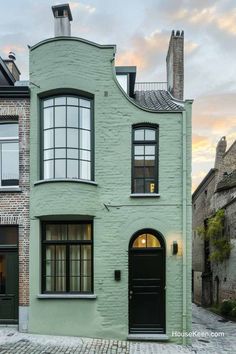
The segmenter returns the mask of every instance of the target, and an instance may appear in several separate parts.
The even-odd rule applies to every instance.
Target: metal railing
[[[136,82],[135,85],[135,91],[143,91],[160,90],[167,90],[167,82]]]

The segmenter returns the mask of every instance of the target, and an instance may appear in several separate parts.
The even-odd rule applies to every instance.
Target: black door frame
[[[164,316],[164,323],[163,330],[164,328],[164,333],[166,333],[166,249],[165,240],[163,236],[160,232],[150,228],[144,228],[146,229],[141,229],[134,233],[130,239],[128,253],[128,330],[130,334],[131,323],[130,325],[130,321],[131,313],[130,306],[130,302],[129,295],[130,297],[131,276],[131,268],[130,266],[131,262],[130,257],[131,259],[131,254],[133,250],[132,246],[134,241],[139,235],[147,233],[154,235],[158,240],[160,243],[163,254],[164,261],[163,262],[163,284],[164,290],[163,288],[164,294],[163,298]],[[152,250],[152,251],[156,248],[140,248],[139,247],[138,252],[144,252],[148,250]]]
[[[17,254],[17,268],[15,276],[16,274],[17,288],[17,317],[18,318],[9,320],[7,319],[1,319],[0,317],[0,325],[2,325],[7,324],[5,325],[12,324],[18,324],[19,322],[19,225],[17,224],[1,224],[0,227],[13,227],[17,228],[17,243],[12,245],[10,244],[8,244],[0,245],[0,252],[6,253],[10,253],[12,252]]]

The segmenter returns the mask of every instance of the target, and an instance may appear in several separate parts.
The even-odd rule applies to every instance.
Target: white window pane
[[[56,97],[55,100],[55,105],[65,105],[66,103],[66,98],[64,97]]]
[[[74,97],[67,97],[67,105],[71,105],[78,106],[78,98]]]
[[[63,107],[55,107],[55,127],[65,127],[66,125],[66,107],[62,106]]]
[[[78,112],[78,107],[72,107],[68,106],[67,109],[67,126],[70,127],[78,127],[78,119],[79,121]]]
[[[136,129],[134,135],[134,140],[144,140],[144,129]]]
[[[53,121],[53,108],[51,107],[52,108],[48,108],[44,109],[44,129],[51,128],[52,128],[54,124]]]
[[[90,110],[85,108],[80,108],[80,128],[87,129],[91,130],[90,129]]]
[[[55,178],[65,178],[66,176],[66,167],[65,169],[66,164],[66,160],[55,160]]]
[[[80,148],[85,149],[91,150],[90,149],[90,131],[82,130],[80,130]]]
[[[78,129],[67,128],[67,147],[78,148]]]
[[[78,154],[78,149],[67,149],[67,158],[78,159],[79,155]]]
[[[91,155],[90,151],[85,150],[81,150],[80,153],[80,159],[85,160],[86,160],[90,161],[91,159]]]
[[[2,185],[18,185],[19,183],[19,148],[18,143],[5,143],[3,144],[2,145]]]
[[[53,129],[48,130],[44,131],[44,147],[45,149],[49,148],[53,148],[54,143],[53,134],[54,136],[53,131],[54,133]]]
[[[43,103],[44,109],[46,107],[53,106],[53,99],[47,99],[49,100],[44,100]]]
[[[142,145],[138,145],[140,146],[136,146],[135,145],[134,150],[135,155],[144,155],[144,146]]]
[[[68,159],[67,162],[67,177],[70,178],[78,178],[78,160],[72,160]]]
[[[55,129],[55,147],[66,147],[66,129],[62,128],[57,128],[59,129]]]
[[[51,159],[55,158],[54,157],[54,153],[53,155],[54,150],[52,149],[48,150],[45,150],[44,153],[44,160]]]
[[[91,168],[91,163],[86,161],[80,161],[80,177],[81,179],[90,180],[91,178],[91,170],[90,172]]]
[[[47,179],[55,177],[53,175],[53,161],[51,160],[47,161],[44,161],[44,179]]]
[[[151,129],[145,129],[145,140],[155,140],[155,130]]]
[[[18,138],[18,124],[16,123],[11,123],[13,124],[8,123],[8,124],[3,123],[1,124],[0,125],[0,138],[2,137],[6,138],[10,137],[11,138],[13,137]]]
[[[118,75],[116,76],[119,83],[123,90],[127,93],[128,85],[128,76],[126,75]]]
[[[55,149],[55,158],[66,158],[66,149]]]
[[[148,155],[155,155],[155,147],[156,146],[152,145],[147,146],[149,145],[145,146],[145,154]]]
[[[91,105],[90,100],[80,99],[80,106],[90,108]]]

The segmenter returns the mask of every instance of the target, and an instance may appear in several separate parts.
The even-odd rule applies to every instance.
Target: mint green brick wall
[[[182,113],[152,113],[139,108],[128,100],[117,85],[114,76],[113,47],[97,47],[80,40],[66,38],[62,40],[50,40],[30,50],[30,80],[39,87],[31,85],[31,192],[30,277],[30,310],[29,327],[31,332],[71,335],[122,338],[126,339],[128,332],[128,247],[131,236],[140,229],[149,227],[157,230],[164,235],[166,244],[166,312],[167,334],[171,335],[172,330],[182,331],[183,280],[182,275],[182,168],[183,156],[188,161],[188,202],[190,206],[190,168],[191,116],[190,105],[186,104],[187,112],[187,156],[183,155],[182,144]],[[72,182],[45,183],[34,185],[40,178],[40,112],[38,95],[57,88],[76,89],[94,94],[95,150],[95,185]],[[39,218],[48,215],[63,215],[69,219],[78,215],[85,216],[94,216],[94,289],[97,299],[91,300],[83,299],[49,300],[36,298],[40,291],[40,223]],[[133,123],[147,122],[159,124],[159,182],[160,198],[130,198],[131,188],[131,128]],[[190,252],[191,238],[191,208],[188,209],[187,238],[188,279],[187,292],[188,312],[187,316],[188,326],[190,328],[191,317],[190,313],[191,297],[190,281],[191,277],[191,256]],[[171,243],[176,239],[181,247],[178,256],[171,255]],[[114,269],[121,269],[122,278],[120,282],[114,282]],[[104,96],[104,91],[108,91],[108,97]],[[104,204],[108,205],[109,211],[105,208]]]

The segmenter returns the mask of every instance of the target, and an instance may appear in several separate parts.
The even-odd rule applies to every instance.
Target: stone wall
[[[226,140],[224,136],[219,142],[216,149],[216,158],[215,167],[217,167],[208,177],[205,182],[197,189],[193,196],[193,249],[194,293],[194,298],[197,303],[199,302],[199,294],[202,293],[202,304],[209,305],[208,299],[212,299],[214,302],[229,298],[236,298],[236,270],[235,266],[236,262],[236,226],[235,222],[236,218],[236,188],[231,180],[235,170],[236,164],[236,143],[235,141],[226,152]],[[230,240],[233,247],[229,258],[222,263],[217,264],[211,261],[211,274],[205,274],[204,263],[204,243],[201,237],[198,236],[196,231],[198,227],[204,226],[204,221],[211,216],[222,207],[225,211],[225,234]],[[202,275],[202,282],[199,281],[199,271]],[[228,177],[224,172],[231,173]],[[223,186],[224,188],[219,189],[218,186]]]

